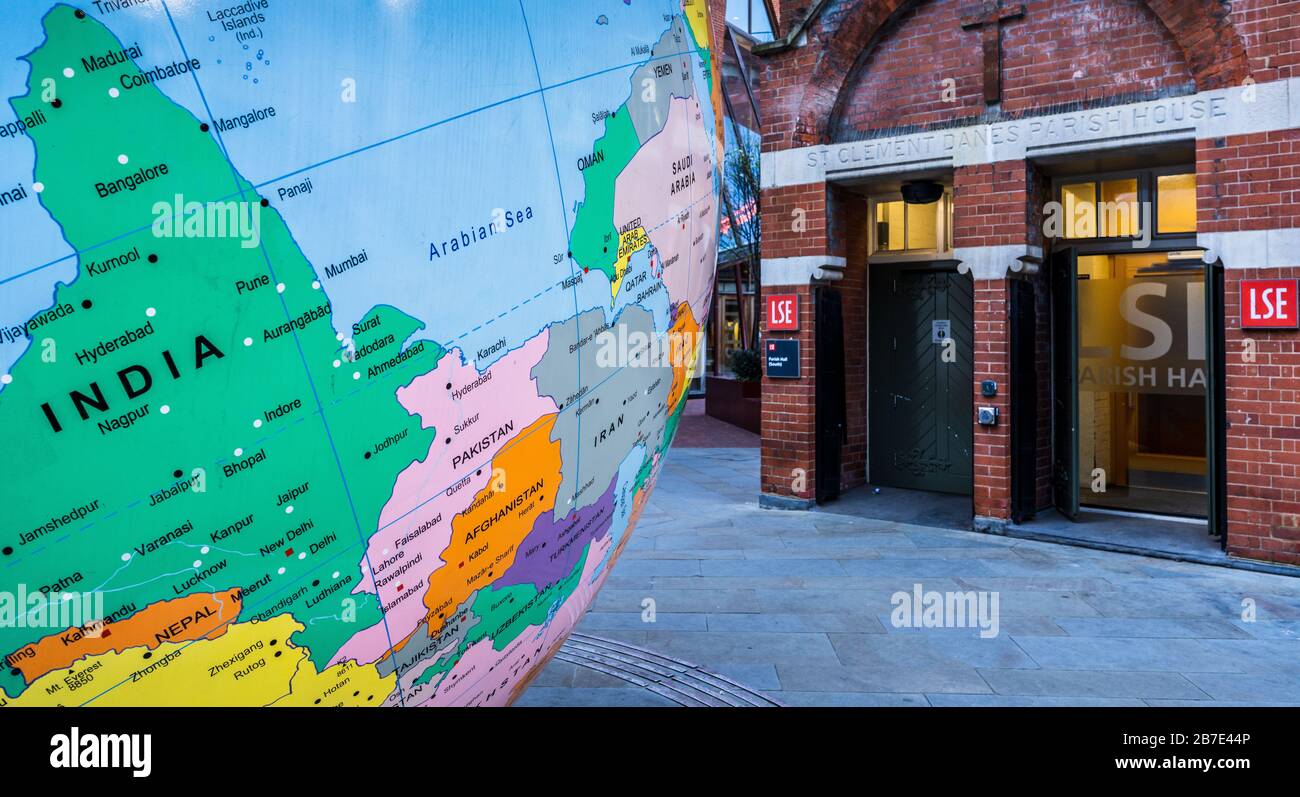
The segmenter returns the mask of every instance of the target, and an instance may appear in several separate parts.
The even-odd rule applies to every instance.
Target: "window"
[[[876,207],[876,238],[878,251],[902,251],[904,247],[903,243],[905,227],[905,205],[901,200],[878,203]]]
[[[1058,186],[1057,208],[1050,209],[1045,220],[1049,236],[1075,240],[1101,238],[1109,239],[1142,238],[1149,240],[1152,235],[1194,233],[1196,229],[1196,181],[1194,171],[1185,169],[1153,170],[1087,179],[1069,178]]]
[[[1098,208],[1098,218],[1101,237],[1131,237],[1136,234],[1138,223],[1138,179],[1105,180],[1100,183],[1101,203]]]
[[[1158,209],[1157,230],[1162,233],[1194,232],[1196,228],[1197,199],[1196,194],[1196,178],[1194,173],[1160,175],[1157,179],[1157,205]]]
[[[933,255],[950,252],[951,206],[950,196],[946,192],[943,197],[932,203],[921,205],[910,205],[895,196],[878,198],[872,201],[873,237],[872,253],[877,256]]]
[[[773,37],[772,27],[770,22],[766,3],[762,0],[726,0],[726,12],[727,22],[752,36],[759,41],[770,41]]]
[[[1095,218],[1095,184],[1090,182],[1062,185],[1060,202],[1063,210],[1063,237],[1072,239],[1096,237]]]

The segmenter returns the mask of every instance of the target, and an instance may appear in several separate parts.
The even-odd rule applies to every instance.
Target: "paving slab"
[[[981,669],[980,674],[995,693],[1002,695],[1071,698],[1156,698],[1189,699],[1208,698],[1209,694],[1187,677],[1178,673],[1029,669],[995,669]]]
[[[832,513],[766,510],[758,507],[758,449],[673,449],[638,528],[578,631],[640,648],[700,673],[714,673],[789,706],[959,706],[1300,705],[1300,579],[923,525],[924,506],[891,520]],[[556,658],[545,668],[519,705],[638,706],[682,704],[578,662]],[[997,609],[997,635],[981,635],[980,615],[947,611],[981,599]],[[912,596],[939,595],[945,610],[928,621]],[[643,600],[654,600],[655,622],[645,622]],[[903,602],[918,614],[901,615]]]

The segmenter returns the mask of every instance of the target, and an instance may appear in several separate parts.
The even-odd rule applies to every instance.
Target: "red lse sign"
[[[796,294],[777,294],[766,296],[767,320],[767,331],[795,331],[799,329],[798,298]]]
[[[1242,280],[1241,285],[1241,327],[1247,329],[1253,328],[1270,329],[1300,329],[1300,314],[1298,306],[1298,281],[1294,279],[1284,280]]]

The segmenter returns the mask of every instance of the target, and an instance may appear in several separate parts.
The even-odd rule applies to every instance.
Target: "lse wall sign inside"
[[[1246,329],[1300,329],[1300,313],[1298,309],[1298,281],[1294,279],[1275,280],[1242,280],[1241,285],[1241,328]]]
[[[766,296],[767,322],[767,331],[795,331],[799,329],[798,298],[796,294],[775,294]]]

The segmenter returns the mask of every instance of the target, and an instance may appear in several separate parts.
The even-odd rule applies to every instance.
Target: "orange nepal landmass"
[[[677,315],[667,337],[670,350],[670,363],[673,369],[673,381],[667,406],[670,412],[677,407],[678,403],[687,393],[694,370],[701,332],[698,324],[694,318],[689,303],[682,302],[677,305]]]
[[[492,463],[492,481],[476,495],[469,508],[452,520],[452,540],[441,556],[445,564],[432,574],[424,600],[428,609],[429,635],[434,636],[443,628],[447,619],[474,591],[487,586],[514,561],[519,545],[539,517],[553,510],[561,477],[560,441],[551,441],[551,431],[559,414],[549,414],[536,421],[505,446]]]
[[[110,622],[96,621],[55,633],[17,651],[7,658],[11,666],[20,670],[28,683],[53,670],[67,667],[83,657],[111,652],[119,653],[134,647],[156,648],[163,643],[188,641],[205,637],[217,638],[226,632],[227,624],[235,620],[242,606],[242,590],[235,588],[224,592],[194,594],[155,603],[123,619]]]

